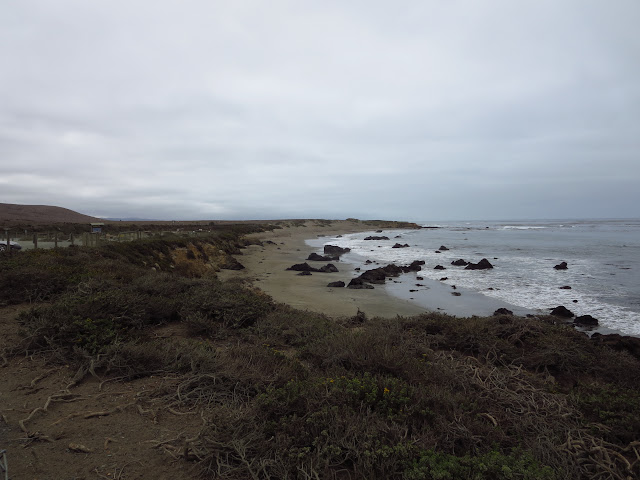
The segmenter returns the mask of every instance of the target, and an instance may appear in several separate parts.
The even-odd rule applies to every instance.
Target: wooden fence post
[[[56,231],[54,234],[54,247],[57,248],[58,246],[58,234]]]
[[[74,235],[72,232],[70,235],[70,245],[72,246],[76,245],[74,243]]]
[[[34,249],[37,249],[38,247],[38,235],[39,234],[35,233],[33,235],[33,241]]]

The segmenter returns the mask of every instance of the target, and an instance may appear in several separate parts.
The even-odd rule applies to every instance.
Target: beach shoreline
[[[463,317],[477,315],[488,316],[501,307],[514,307],[498,300],[479,294],[467,294],[454,298],[446,287],[433,284],[427,302],[414,299],[399,292],[396,284],[376,285],[374,289],[357,290],[337,287],[327,287],[328,283],[341,280],[346,283],[360,274],[351,263],[338,261],[332,262],[340,271],[335,273],[314,273],[300,277],[295,271],[285,270],[290,266],[305,262],[310,253],[319,251],[316,239],[329,238],[352,233],[372,232],[376,230],[375,226],[353,221],[342,220],[320,225],[311,221],[274,230],[249,235],[249,237],[261,240],[263,245],[250,245],[236,258],[246,269],[234,271],[224,270],[217,275],[223,280],[238,278],[248,281],[278,302],[287,304],[295,308],[323,313],[333,317],[350,317],[361,311],[368,316],[389,317],[418,315],[423,313],[438,312]],[[327,263],[309,261],[310,266],[319,268]],[[413,280],[407,277],[397,281],[406,283]],[[308,240],[317,246],[309,245]],[[392,230],[386,227],[385,232]],[[517,314],[525,315],[518,310]]]

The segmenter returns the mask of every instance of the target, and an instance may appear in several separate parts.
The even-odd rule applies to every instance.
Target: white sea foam
[[[363,240],[372,232],[347,235],[341,238],[323,239],[314,246],[328,243],[351,248],[353,252],[342,259],[364,269],[390,264],[406,265],[415,260],[424,260],[426,264],[418,275],[433,280],[447,277],[446,284],[452,285],[528,309],[545,311],[562,304],[578,315],[588,314],[598,318],[602,326],[640,337],[640,306],[629,299],[640,298],[640,233],[637,228],[629,228],[629,222],[622,224],[622,230],[615,224],[602,224],[595,221],[577,224],[543,222],[522,225],[477,223],[441,225],[440,229],[386,231],[381,234],[390,237],[388,241]],[[478,261],[484,256],[495,266],[493,270],[473,271],[451,265],[452,261],[461,258],[474,262]],[[552,267],[561,261],[568,261],[570,268],[559,272]],[[391,248],[395,242],[410,244],[408,248]],[[451,249],[435,253],[441,244]],[[447,270],[434,270],[435,265],[443,265]],[[547,228],[551,226],[556,227],[568,226],[573,228]],[[377,263],[365,265],[367,259]],[[572,289],[559,289],[568,284]]]

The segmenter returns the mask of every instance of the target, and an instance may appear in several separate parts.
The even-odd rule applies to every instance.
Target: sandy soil
[[[306,222],[304,227],[290,227],[253,235],[263,240],[269,240],[275,243],[262,246],[253,245],[244,250],[242,256],[236,257],[247,269],[239,271],[223,271],[219,274],[222,279],[238,277],[250,280],[258,287],[277,301],[288,304],[296,308],[324,313],[331,316],[353,316],[360,310],[371,316],[394,317],[398,315],[405,316],[423,313],[428,310],[409,301],[393,297],[386,293],[383,286],[377,286],[372,290],[356,290],[344,288],[327,288],[328,283],[340,280],[347,282],[358,274],[349,265],[338,262],[332,262],[339,269],[339,273],[314,273],[310,276],[297,276],[298,272],[285,270],[292,265],[305,262],[308,255],[316,249],[305,244],[305,240],[322,235],[326,236],[372,230],[372,226],[365,226],[355,222],[335,221],[329,226],[319,226],[313,222]],[[307,262],[313,266],[318,267],[327,264],[322,262]]]
[[[114,381],[101,385],[101,378],[90,377],[78,385],[70,387],[75,371],[66,366],[48,364],[37,356],[11,358],[6,363],[0,358],[0,417],[0,450],[6,449],[10,479],[66,480],[95,479],[170,479],[185,480],[194,478],[190,463],[175,459],[159,442],[174,439],[180,435],[192,436],[198,432],[202,424],[201,417],[193,412],[181,415],[174,414],[152,401],[155,392],[175,391],[179,378],[168,376],[153,376],[124,383]],[[17,314],[28,309],[30,304],[0,308],[0,350],[18,338]]]

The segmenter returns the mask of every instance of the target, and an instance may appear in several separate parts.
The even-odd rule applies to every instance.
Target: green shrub
[[[495,450],[481,456],[471,456],[467,455],[460,457],[431,450],[421,452],[418,457],[410,462],[408,467],[403,473],[403,479],[408,480],[504,480],[518,479],[527,480],[551,480],[557,478],[552,469],[541,465],[525,452],[515,449],[507,455]]]
[[[223,283],[216,280],[211,280],[203,283],[192,289],[181,310],[181,315],[191,328],[193,333],[199,334],[204,333],[211,335],[215,334],[221,328],[242,328],[250,326],[273,310],[274,306],[270,297],[246,287],[237,282],[229,282]]]

